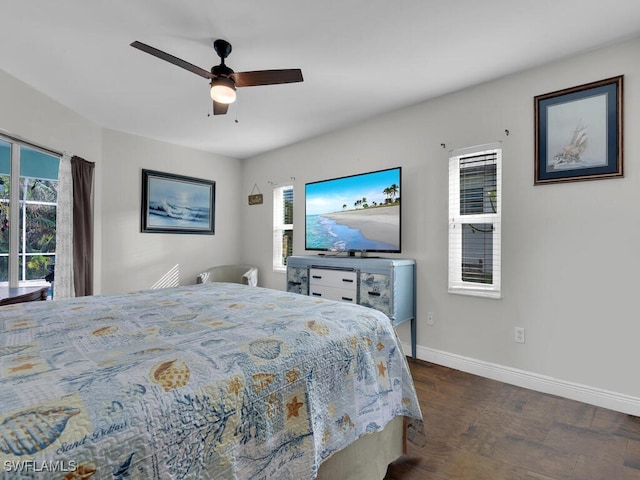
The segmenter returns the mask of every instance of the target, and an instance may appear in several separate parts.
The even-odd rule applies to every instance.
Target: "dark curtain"
[[[93,253],[94,249],[93,230],[93,209],[92,196],[94,171],[95,163],[87,161],[77,156],[73,156],[70,161],[73,186],[73,257],[74,287],[76,297],[93,295]]]

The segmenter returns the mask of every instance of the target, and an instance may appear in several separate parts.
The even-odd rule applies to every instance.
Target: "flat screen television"
[[[401,211],[400,204],[401,182],[401,167],[388,169],[309,183],[305,184],[305,250],[317,251],[346,252],[368,252],[401,253]]]

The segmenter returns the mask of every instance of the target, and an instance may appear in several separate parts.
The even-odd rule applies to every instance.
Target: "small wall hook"
[[[508,129],[505,129],[505,133],[508,137],[510,133]]]
[[[447,146],[446,145],[445,143],[441,143],[440,145],[443,149]]]

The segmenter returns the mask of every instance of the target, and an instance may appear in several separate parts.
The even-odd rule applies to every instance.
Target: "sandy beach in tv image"
[[[307,184],[305,189],[306,199],[306,249],[324,249],[332,251],[365,250],[400,251],[400,183],[399,170],[395,169]]]

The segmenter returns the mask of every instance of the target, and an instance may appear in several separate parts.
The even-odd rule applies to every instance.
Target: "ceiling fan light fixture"
[[[229,104],[236,101],[236,87],[247,87],[299,82],[303,81],[301,69],[279,69],[235,72],[225,64],[225,60],[231,52],[232,48],[228,41],[219,39],[214,42],[214,48],[221,60],[220,64],[212,67],[210,72],[188,62],[156,48],[138,41],[131,42],[131,46],[156,57],[207,79],[210,83],[210,95],[214,103],[213,108],[214,115],[223,115],[227,113]]]
[[[219,103],[228,104],[235,102],[236,98],[236,89],[235,84],[232,79],[225,77],[219,77],[212,80],[210,93],[212,100]]]

